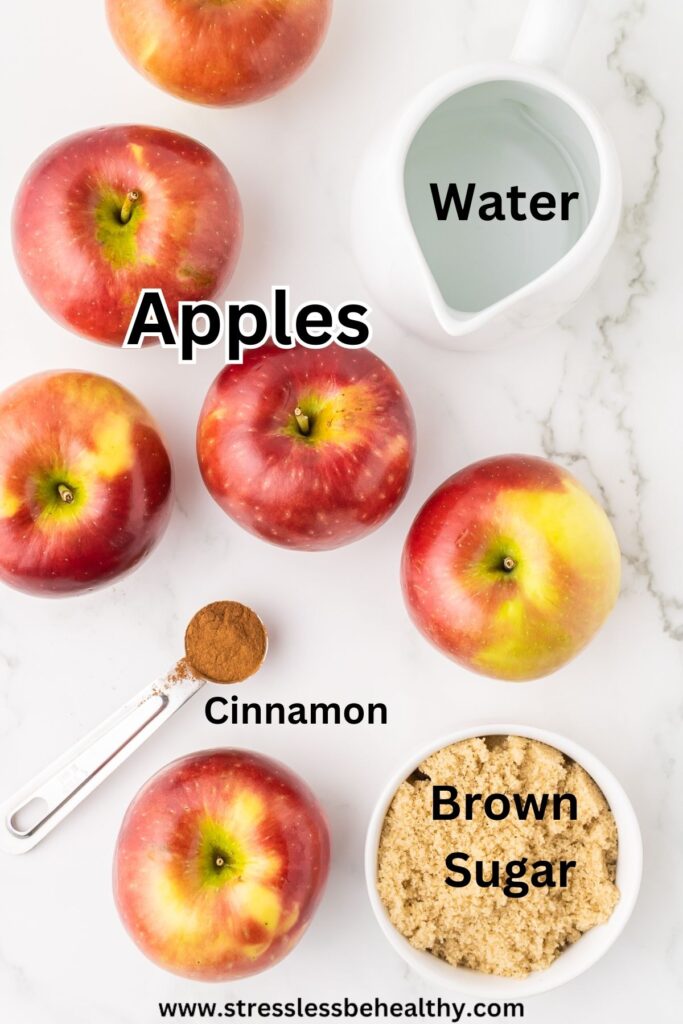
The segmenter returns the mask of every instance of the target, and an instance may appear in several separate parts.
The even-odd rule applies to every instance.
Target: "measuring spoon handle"
[[[40,842],[179,708],[203,686],[205,681],[195,677],[176,679],[170,674],[157,680],[134,697],[57,759],[0,806],[0,850],[14,854],[26,853]]]

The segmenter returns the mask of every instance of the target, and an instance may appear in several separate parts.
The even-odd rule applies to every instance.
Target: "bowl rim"
[[[393,948],[409,966],[431,983],[468,995],[523,998],[552,990],[578,977],[601,959],[615,942],[628,922],[637,901],[642,877],[643,848],[639,824],[631,802],[620,782],[599,758],[570,738],[543,728],[513,723],[484,723],[460,728],[423,745],[392,774],[375,804],[367,828],[364,856],[365,876],[370,903],[380,928]],[[608,802],[617,826],[619,844],[616,883],[620,891],[620,899],[608,921],[591,929],[559,956],[551,966],[522,979],[498,976],[450,965],[429,953],[416,949],[393,925],[378,894],[376,883],[378,847],[384,818],[397,789],[421,761],[444,747],[469,739],[488,735],[509,735],[536,740],[556,748],[580,764],[599,786]]]

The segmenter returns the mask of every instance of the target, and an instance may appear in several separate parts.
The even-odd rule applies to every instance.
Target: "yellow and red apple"
[[[168,453],[152,417],[133,395],[112,380],[88,372],[47,372],[23,380],[0,394],[0,579],[19,590],[38,595],[74,594],[107,583],[134,568],[151,551],[166,527],[172,507],[172,470]]]
[[[156,128],[126,125],[84,131],[56,143],[37,159],[20,186],[13,214],[14,247],[19,268],[33,296],[58,322],[87,337],[108,344],[121,345],[142,288],[160,288],[175,319],[179,302],[207,300],[217,296],[229,281],[239,256],[242,234],[241,204],[233,179],[221,161],[206,147],[184,135]]]
[[[402,556],[402,580],[405,599],[411,618],[430,641],[462,665],[481,674],[513,681],[534,679],[555,671],[579,652],[602,625],[616,601],[620,586],[620,550],[607,514],[571,474],[547,460],[529,456],[513,455],[491,458],[465,468],[444,482],[425,503],[411,527]]]
[[[295,80],[312,61],[323,42],[331,16],[332,0],[107,0],[107,12],[111,31],[122,52],[133,66],[160,87],[184,99],[207,105],[230,106],[264,99]]]
[[[278,963],[299,941],[319,904],[328,874],[330,851],[328,827],[317,801],[304,782],[283,765],[253,752],[227,749],[207,751],[175,761],[152,778],[137,795],[126,814],[117,843],[114,865],[114,897],[126,930],[144,954],[162,968],[188,978],[210,981],[226,981],[258,973]]]
[[[198,459],[204,482],[217,503],[240,525],[263,539],[282,546],[304,550],[327,550],[354,541],[381,525],[399,505],[411,480],[415,443],[412,411],[400,383],[386,364],[367,349],[347,349],[335,345],[311,350],[298,345],[284,350],[269,342],[264,348],[247,350],[242,364],[225,366],[210,388],[201,413],[197,436]]]

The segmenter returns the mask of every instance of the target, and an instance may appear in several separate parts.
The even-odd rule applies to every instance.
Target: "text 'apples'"
[[[514,455],[490,458],[464,469],[445,481],[424,504],[410,531],[403,552],[402,579],[406,605],[416,625],[436,646],[469,669],[493,677],[517,681],[539,678],[563,666],[589,642],[614,606],[620,587],[620,550],[612,527],[602,508],[569,473],[542,458]]]
[[[225,512],[252,533],[281,546],[307,550],[331,549],[356,540],[382,524],[399,505],[411,479],[415,444],[412,412],[405,393],[389,366],[366,349],[346,349],[335,345],[320,349],[280,348],[269,342],[265,347],[245,352],[243,364],[226,366],[209,390],[199,421],[197,441],[199,465],[208,490]]]
[[[34,297],[58,322],[91,339],[114,345],[121,345],[142,288],[162,288],[171,313],[176,316],[179,302],[214,298],[224,289],[233,273],[241,247],[242,219],[240,200],[233,179],[221,161],[205,146],[185,136],[161,129],[129,125],[84,131],[56,143],[37,159],[26,175],[16,199],[13,220],[14,245],[19,268]]]
[[[185,977],[210,981],[232,980],[264,971],[287,955],[305,931],[319,903],[328,873],[330,850],[328,827],[317,801],[304,782],[284,766],[256,753],[230,749],[207,751],[175,761],[152,778],[137,795],[126,814],[117,843],[114,867],[114,894],[119,913],[133,941],[155,964]]]
[[[21,381],[0,394],[0,579],[18,589],[37,595],[74,594],[109,582],[135,567],[151,551],[167,525],[172,505],[172,471],[169,456],[154,421],[134,396],[112,380],[89,373],[68,371],[39,374]]]

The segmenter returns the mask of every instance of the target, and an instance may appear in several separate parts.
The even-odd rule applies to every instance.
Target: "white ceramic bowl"
[[[632,805],[617,779],[595,756],[567,738],[542,729],[517,725],[503,724],[465,728],[441,738],[414,754],[390,780],[379,798],[370,820],[365,847],[365,871],[370,901],[378,922],[387,939],[407,964],[432,984],[450,988],[465,995],[488,996],[493,1000],[512,997],[523,998],[553,989],[575,978],[596,963],[614,943],[627,923],[637,900],[642,874],[642,843],[639,826]],[[416,949],[394,927],[379,897],[376,884],[378,847],[384,818],[397,788],[424,759],[436,751],[465,739],[489,735],[516,735],[539,741],[558,749],[581,765],[596,782],[608,801],[617,825],[619,843],[616,882],[622,895],[608,922],[594,928],[565,950],[550,967],[522,979],[500,977],[450,965],[433,955]]]

